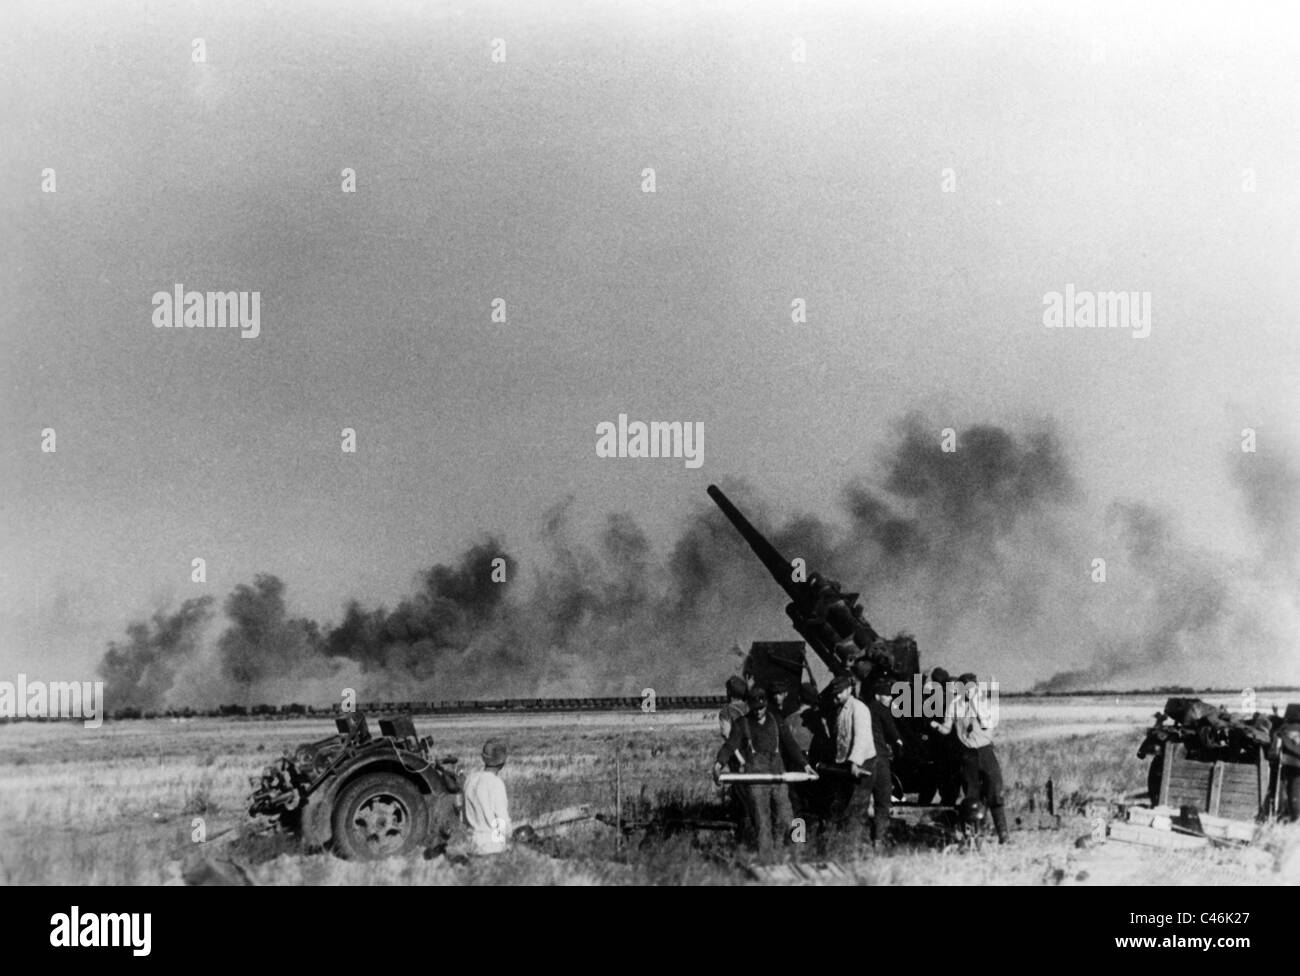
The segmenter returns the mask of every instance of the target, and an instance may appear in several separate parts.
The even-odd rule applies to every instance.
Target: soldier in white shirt
[[[832,725],[835,738],[835,764],[845,775],[835,778],[830,799],[830,820],[838,827],[846,826],[850,807],[857,788],[861,785],[869,796],[874,765],[875,749],[870,712],[865,704],[853,695],[853,680],[846,674],[840,674],[833,679],[829,688],[835,709]]]
[[[991,813],[1000,843],[1007,844],[1009,837],[1004,805],[1002,775],[993,745],[992,730],[996,721],[983,697],[974,673],[966,673],[959,677],[960,688],[951,696],[942,723],[931,721],[931,726],[943,735],[956,734],[962,748],[962,767],[966,801],[983,801]]]
[[[485,769],[470,774],[466,779],[462,794],[462,820],[468,835],[468,854],[485,855],[500,853],[505,850],[511,836],[511,822],[509,817],[506,788],[499,775],[507,759],[507,746],[504,740],[492,738],[485,743],[482,754]]]

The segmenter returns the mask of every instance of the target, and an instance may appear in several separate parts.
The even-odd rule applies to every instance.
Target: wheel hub
[[[357,809],[353,822],[356,833],[371,852],[380,853],[401,850],[411,829],[411,819],[409,811],[401,799],[391,794],[377,794],[366,799]]]

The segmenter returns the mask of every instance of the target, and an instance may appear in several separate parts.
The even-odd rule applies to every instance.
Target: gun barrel
[[[717,486],[711,484],[707,489],[708,493],[790,599],[787,612],[796,631],[834,674],[847,672],[847,664],[836,655],[836,646],[855,634],[855,628],[860,627],[867,638],[875,635],[865,620],[853,623],[851,606],[843,600],[836,584],[829,595],[830,606],[820,606],[824,596],[812,587],[809,580],[796,583],[793,578],[794,567],[747,519]],[[824,618],[828,611],[838,608],[840,619],[839,630]]]
[[[793,566],[748,520],[716,485],[709,485],[707,491],[709,495],[741,535],[769,572],[775,581],[784,589],[791,599],[797,599],[799,594],[792,580]]]

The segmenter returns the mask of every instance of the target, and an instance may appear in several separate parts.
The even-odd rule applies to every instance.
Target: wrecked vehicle
[[[298,746],[251,781],[255,788],[249,799],[250,816],[275,818],[280,827],[300,837],[306,848],[328,848],[343,859],[370,860],[403,855],[444,842],[450,836],[457,818],[456,796],[464,785],[458,759],[453,756],[435,757],[431,737],[418,738],[411,717],[402,715],[379,720],[380,736],[372,736],[364,713],[345,713],[336,719],[337,735]]]

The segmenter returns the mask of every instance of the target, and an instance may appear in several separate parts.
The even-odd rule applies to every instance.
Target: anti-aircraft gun
[[[856,592],[846,592],[840,583],[815,572],[802,573],[751,523],[716,485],[706,488],[709,495],[790,599],[785,609],[794,628],[833,675],[849,673],[854,663],[864,658],[869,664],[868,685],[881,681],[907,682],[910,696],[921,685],[919,658],[916,642],[906,636],[884,641],[866,618]],[[916,792],[926,803],[940,786],[939,739],[929,725],[932,716],[916,714],[911,710],[896,719],[904,742],[904,750],[892,765],[897,793]]]
[[[717,486],[709,485],[707,492],[791,600],[785,609],[794,628],[833,674],[847,673],[855,660],[875,653],[873,678],[898,676],[904,679],[919,671],[915,648],[891,646],[892,642],[882,642],[880,636],[865,617],[857,593],[844,591],[840,583],[813,571],[803,577],[772,543],[757,530]]]

